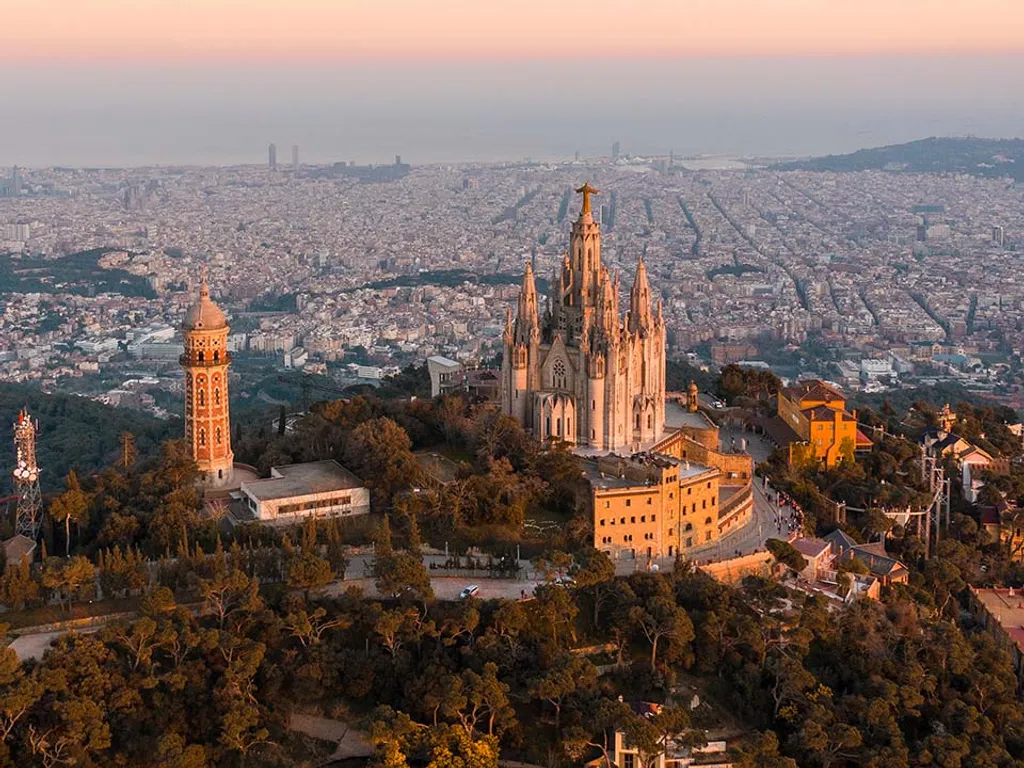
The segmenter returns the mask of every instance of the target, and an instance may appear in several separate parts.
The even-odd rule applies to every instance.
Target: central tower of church
[[[502,408],[541,440],[561,440],[580,446],[603,450],[636,449],[661,437],[665,418],[665,327],[661,303],[654,307],[642,256],[638,263],[627,314],[621,318],[618,307],[619,279],[602,266],[600,228],[591,215],[591,195],[598,192],[587,183],[576,191],[583,195],[582,211],[572,227],[570,247],[555,275],[542,315],[531,264],[527,262],[515,320],[509,311],[503,338]]]

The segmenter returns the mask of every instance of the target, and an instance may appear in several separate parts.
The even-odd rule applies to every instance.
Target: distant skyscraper
[[[16,165],[12,168],[11,185],[11,191],[14,196],[20,196],[22,189],[22,180],[20,170]]]
[[[131,211],[141,209],[144,203],[144,192],[141,185],[130,185],[124,189],[123,198],[124,209]]]
[[[299,145],[292,145],[292,167],[296,172],[299,168]]]
[[[276,144],[270,142],[268,149],[268,163],[270,170],[277,170],[277,165]]]
[[[1004,231],[1003,226],[997,225],[992,228],[992,242],[998,247],[1003,247],[1004,243]]]
[[[617,160],[620,155],[620,141],[615,141],[612,146],[612,159]]]
[[[396,154],[395,157],[395,165],[397,166],[402,164],[401,154]]]

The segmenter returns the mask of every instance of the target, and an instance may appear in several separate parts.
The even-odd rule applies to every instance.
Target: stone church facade
[[[514,417],[540,440],[561,440],[582,448],[608,451],[619,449],[636,450],[661,438],[664,432],[666,331],[660,299],[654,307],[643,258],[639,260],[626,314],[619,313],[619,278],[602,265],[600,225],[592,217],[590,196],[598,191],[586,184],[576,191],[584,195],[581,213],[572,226],[570,247],[552,281],[551,290],[542,312],[531,264],[527,263],[514,321],[509,310],[504,336],[501,388],[503,412]]]

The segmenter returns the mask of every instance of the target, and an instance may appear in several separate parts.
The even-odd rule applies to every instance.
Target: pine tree
[[[385,558],[390,557],[393,553],[393,547],[389,516],[385,513],[381,527],[378,531],[375,546],[375,553],[377,558]]]
[[[410,510],[407,511],[408,537],[408,550],[413,554],[420,555],[422,547],[422,540],[417,518],[416,513]]]
[[[131,432],[126,431],[121,434],[121,456],[119,462],[120,466],[127,470],[131,469],[135,464],[137,457],[137,451],[134,436]]]
[[[303,524],[302,535],[302,547],[303,551],[315,552],[317,544],[317,521],[315,517],[310,516],[305,519]]]

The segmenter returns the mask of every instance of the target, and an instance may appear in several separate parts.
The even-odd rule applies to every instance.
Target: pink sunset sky
[[[914,53],[987,53],[1024,51],[1024,0],[587,0],[230,0],[6,0],[0,32],[0,58],[114,58],[151,59],[230,58],[290,59],[371,57],[567,57],[571,58]]]

